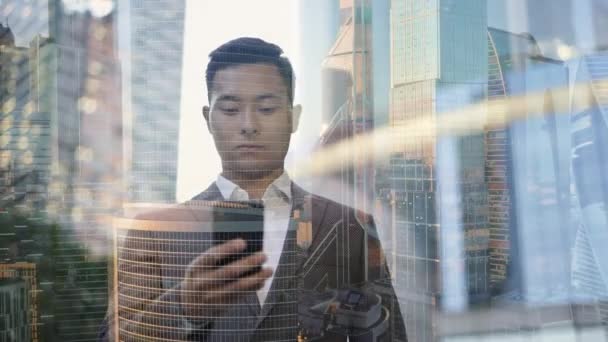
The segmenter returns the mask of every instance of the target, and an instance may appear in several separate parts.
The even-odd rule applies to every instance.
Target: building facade
[[[128,178],[130,202],[174,202],[176,194],[180,112],[182,60],[185,11],[185,1],[153,0],[129,2],[128,11],[129,38],[130,52],[128,57],[129,85],[124,95],[127,102],[126,109],[129,114],[125,128],[128,148],[126,163]]]
[[[456,109],[485,100],[487,76],[486,4],[484,0],[457,2],[450,1],[392,0],[391,5],[391,91],[389,124],[395,132],[389,167],[388,200],[392,207],[392,270],[410,341],[429,341],[435,338],[434,312],[441,309],[463,309],[471,298],[485,295],[487,291],[487,244],[486,189],[484,179],[484,141],[481,135],[458,137],[440,137],[434,130],[401,131],[401,127],[417,120],[429,120],[440,123],[443,116],[450,115],[449,110]]]
[[[6,264],[0,264],[0,321],[2,321],[0,332],[0,340],[5,341],[31,341],[35,342],[39,341],[38,313],[37,296],[36,265],[32,263],[21,262]]]
[[[10,24],[14,26],[15,47],[2,47],[3,51],[20,52],[24,62],[15,63],[3,58],[1,70],[19,74],[2,80],[4,89],[14,89],[12,95],[4,97],[2,102],[12,107],[9,116],[3,116],[3,127],[9,134],[3,135],[2,148],[3,196],[4,217],[19,224],[7,228],[17,239],[11,258],[40,264],[41,304],[40,336],[43,340],[92,341],[96,339],[100,324],[106,312],[108,297],[107,272],[110,230],[104,217],[112,214],[120,207],[122,180],[122,124],[120,74],[116,49],[115,15],[111,12],[98,18],[88,10],[74,10],[60,0],[29,2],[7,1],[0,8],[11,17]]]

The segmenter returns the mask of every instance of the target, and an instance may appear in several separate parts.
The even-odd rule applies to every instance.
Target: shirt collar
[[[292,196],[291,185],[291,181],[289,176],[285,171],[280,176],[273,181],[266,190],[263,196],[264,200],[273,190],[278,191],[280,195],[286,197],[287,201],[291,201]],[[246,192],[236,184],[230,180],[224,177],[221,174],[217,176],[216,185],[220,191],[222,195],[225,200],[230,200],[234,193],[240,191]]]

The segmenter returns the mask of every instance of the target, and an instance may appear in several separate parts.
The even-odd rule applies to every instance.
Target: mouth
[[[261,145],[253,144],[240,144],[242,145],[238,145],[236,148],[237,151],[243,151],[247,152],[252,151],[260,151],[264,149],[265,148]]]

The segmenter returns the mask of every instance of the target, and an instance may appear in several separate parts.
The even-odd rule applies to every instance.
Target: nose
[[[241,134],[248,135],[256,135],[259,133],[259,129],[257,119],[254,111],[248,106],[243,115],[241,123]]]

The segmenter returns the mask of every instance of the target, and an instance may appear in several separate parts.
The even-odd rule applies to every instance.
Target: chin
[[[275,165],[271,165],[254,161],[248,161],[242,160],[234,164],[236,164],[233,170],[237,172],[245,173],[253,175],[264,175],[280,166]]]

